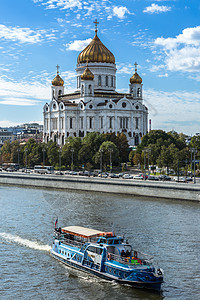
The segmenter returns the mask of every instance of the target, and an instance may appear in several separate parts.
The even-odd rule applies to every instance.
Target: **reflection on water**
[[[200,299],[199,286],[200,282],[199,265],[200,224],[199,217],[199,204],[183,201],[149,199],[148,198],[85,192],[73,192],[36,189],[29,189],[4,186],[0,188],[0,205],[1,209],[0,226],[0,243],[1,247],[0,256],[1,271],[0,278],[2,283],[0,293],[0,299],[14,299],[125,299],[192,299]],[[162,295],[117,284],[98,279],[87,274],[69,269],[49,255],[49,251],[52,239],[53,228],[56,216],[59,221],[59,226],[77,225],[89,227],[105,231],[109,231],[114,227],[115,232],[125,236],[134,247],[143,252],[154,255],[159,266],[164,270],[165,274]]]

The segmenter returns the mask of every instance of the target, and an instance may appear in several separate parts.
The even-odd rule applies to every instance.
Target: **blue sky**
[[[9,0],[0,2],[0,126],[10,126],[27,122],[37,122],[42,123],[42,109],[44,104],[50,101],[51,81],[56,76],[56,65],[59,64],[61,75],[65,82],[65,92],[72,92],[76,87],[75,69],[77,57],[80,52],[90,41],[94,36],[94,20],[98,18],[98,35],[101,40],[115,56],[117,67],[117,91],[127,92],[130,78],[134,71],[134,63],[138,62],[138,72],[143,80],[144,100],[149,109],[149,117],[152,121],[152,129],[174,130],[192,135],[200,131],[200,38],[200,2],[195,0],[156,0],[152,1],[148,0],[99,0],[95,1],[69,0]]]

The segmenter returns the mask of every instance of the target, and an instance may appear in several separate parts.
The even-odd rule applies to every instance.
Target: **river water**
[[[200,208],[199,203],[170,200],[160,200],[148,198],[85,192],[76,192],[41,189],[31,189],[6,186],[0,186],[0,299],[89,299],[93,300],[110,299],[200,299]],[[58,226],[79,225],[110,232],[114,227],[115,232],[122,235],[126,233],[125,238],[137,249],[145,253],[154,255],[158,264],[164,271],[164,279],[163,290],[161,294],[150,291],[142,290],[101,280],[81,272],[71,270],[50,256],[49,251],[52,239],[54,223],[58,215]]]

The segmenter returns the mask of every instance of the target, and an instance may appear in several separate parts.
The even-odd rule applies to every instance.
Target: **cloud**
[[[50,0],[46,1],[42,0],[33,0],[34,3],[41,3],[41,1],[43,5],[46,6],[47,9],[53,9],[58,8],[62,10],[65,10],[75,8],[81,9],[82,7],[82,1],[76,0]]]
[[[189,134],[199,132],[200,123],[199,114],[199,110],[196,108],[200,106],[200,94],[197,92],[177,91],[171,92],[159,91],[152,89],[145,89],[144,94],[145,103],[149,109],[149,119],[152,119],[152,129],[162,129],[166,131],[169,131],[173,129],[178,132],[183,132]]]
[[[198,27],[188,28],[184,29],[181,34],[178,35],[174,38],[166,38],[160,37],[155,40],[154,43],[155,46],[160,48],[163,53],[165,57],[165,63],[168,70],[172,71],[195,72],[200,72],[200,26],[196,26]]]
[[[39,32],[34,31],[29,28],[11,27],[10,25],[10,27],[0,24],[0,39],[15,41],[19,41],[21,43],[37,43],[41,41],[42,37],[41,33]]]
[[[92,40],[90,37],[89,39],[83,40],[76,40],[70,43],[66,44],[66,50],[82,51]]]
[[[156,4],[152,3],[151,6],[146,7],[143,11],[145,13],[153,14],[155,13],[157,14],[170,11],[171,9],[171,7],[162,5],[163,6],[160,6]]]
[[[44,102],[49,102],[51,98],[51,82],[56,75],[57,74],[50,74],[45,71],[42,71],[41,74],[34,75],[34,74],[31,70],[26,77],[18,81],[12,79],[5,75],[0,77],[0,104],[5,105],[24,106],[28,106],[43,105]],[[75,72],[70,71],[66,71],[60,74],[65,83],[65,92],[73,92],[76,80]]]
[[[128,14],[130,14],[129,10],[125,7],[123,6],[116,6],[114,7],[113,8],[113,16],[115,16],[119,18],[120,19],[124,19],[125,17],[126,12]]]
[[[6,26],[2,24],[0,24],[0,40],[4,40],[22,43],[28,43],[33,44],[38,43],[45,39],[49,40],[51,41],[56,39],[55,34],[49,30],[48,31],[44,30],[33,30],[29,28],[21,28],[18,26],[16,27]]]

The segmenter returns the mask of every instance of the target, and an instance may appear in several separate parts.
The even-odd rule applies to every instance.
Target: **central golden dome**
[[[110,63],[115,63],[115,58],[114,56],[100,40],[97,35],[97,33],[96,32],[95,36],[88,46],[79,54],[77,61],[78,64],[89,62],[93,62]]]

